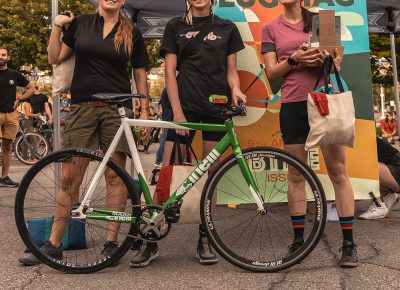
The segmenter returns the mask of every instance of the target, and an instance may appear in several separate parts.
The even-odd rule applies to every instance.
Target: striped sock
[[[291,220],[295,238],[300,237],[302,238],[304,234],[305,220],[305,215],[300,215],[302,216],[291,216]]]
[[[349,241],[353,243],[353,232],[354,216],[349,216],[351,217],[339,217],[341,227],[343,236],[343,240],[345,240]]]

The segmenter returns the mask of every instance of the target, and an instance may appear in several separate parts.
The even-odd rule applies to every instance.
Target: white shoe
[[[389,214],[390,210],[389,209],[385,203],[380,203],[381,207],[377,207],[375,203],[373,203],[369,206],[368,210],[359,216],[359,219],[365,220],[369,220],[385,218]]]
[[[389,212],[393,205],[400,201],[400,194],[396,193],[390,193],[392,194],[388,194],[384,197],[384,201],[389,210]]]

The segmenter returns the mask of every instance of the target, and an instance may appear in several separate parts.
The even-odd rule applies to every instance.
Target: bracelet
[[[149,110],[149,107],[143,107],[141,108],[142,110],[145,109]]]
[[[53,24],[54,26],[59,28],[61,29],[64,27],[54,22]]]

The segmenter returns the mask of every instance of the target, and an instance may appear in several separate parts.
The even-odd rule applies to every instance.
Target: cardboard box
[[[343,56],[344,48],[341,44],[341,21],[340,16],[335,16],[335,10],[320,10],[318,15],[313,17],[312,24],[312,34],[310,38],[310,47],[319,47],[321,51],[326,50],[333,56],[335,48],[337,48],[340,55]]]

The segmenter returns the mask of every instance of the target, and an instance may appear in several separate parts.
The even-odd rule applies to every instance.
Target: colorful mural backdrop
[[[372,93],[369,57],[368,26],[366,0],[314,0],[305,0],[304,3],[306,7],[315,12],[321,9],[335,10],[337,15],[341,16],[341,23],[342,45],[345,46],[345,54],[342,66],[341,74],[347,86],[353,93],[356,110],[356,138],[355,147],[347,150],[347,164],[356,198],[360,199],[369,198],[369,190],[379,196],[378,172],[375,135],[375,123],[373,117]],[[269,82],[265,72],[260,65],[264,62],[260,53],[261,43],[261,31],[266,22],[271,21],[281,14],[283,10],[277,0],[220,0],[216,6],[216,14],[223,18],[231,19],[238,27],[247,48],[238,54],[238,66],[242,89],[248,97],[252,99],[248,104],[248,112],[247,117],[236,117],[237,132],[243,147],[264,146],[282,147],[279,124],[280,96],[280,82]],[[309,165],[315,170],[324,186],[328,199],[334,199],[333,187],[327,175],[327,171],[319,148],[313,148],[309,153]]]

